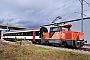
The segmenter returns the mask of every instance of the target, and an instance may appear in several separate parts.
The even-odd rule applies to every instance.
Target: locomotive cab
[[[71,29],[69,28],[73,25],[69,24],[61,24],[57,26],[50,26],[50,39],[52,37],[55,32],[66,31],[70,31]]]

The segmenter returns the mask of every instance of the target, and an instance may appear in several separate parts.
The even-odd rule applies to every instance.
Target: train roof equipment
[[[73,25],[71,24],[60,24],[57,26],[51,25],[50,28],[54,28],[55,26],[55,28],[61,26],[62,27],[69,28]]]
[[[80,20],[82,19],[74,19],[76,20],[71,20],[63,22],[57,23],[55,23],[44,25],[43,26],[49,26],[54,25],[65,24],[69,22],[81,21]],[[88,18],[83,18],[83,20],[90,19],[90,17],[86,17]],[[57,18],[57,17],[56,16],[56,18]],[[41,27],[42,27],[42,26],[41,26]]]

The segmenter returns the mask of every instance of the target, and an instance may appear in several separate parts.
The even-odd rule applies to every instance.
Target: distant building
[[[0,39],[2,39],[3,35],[4,32],[14,30],[18,30],[27,29],[25,28],[12,26],[3,25],[0,25]]]

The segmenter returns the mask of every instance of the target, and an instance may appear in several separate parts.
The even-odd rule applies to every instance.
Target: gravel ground
[[[81,48],[89,48],[90,50],[90,46],[84,46]]]
[[[60,50],[71,51],[81,53],[86,54],[90,54],[90,52],[89,51],[85,51],[76,49],[71,49],[59,47],[55,47],[49,46],[40,45],[36,45],[36,46],[46,48],[55,49]]]
[[[8,45],[8,43],[6,42],[0,41],[0,47],[3,47]]]

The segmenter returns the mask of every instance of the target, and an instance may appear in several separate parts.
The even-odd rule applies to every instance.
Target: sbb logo
[[[59,38],[62,38],[66,35],[62,32],[59,32],[55,35]]]

